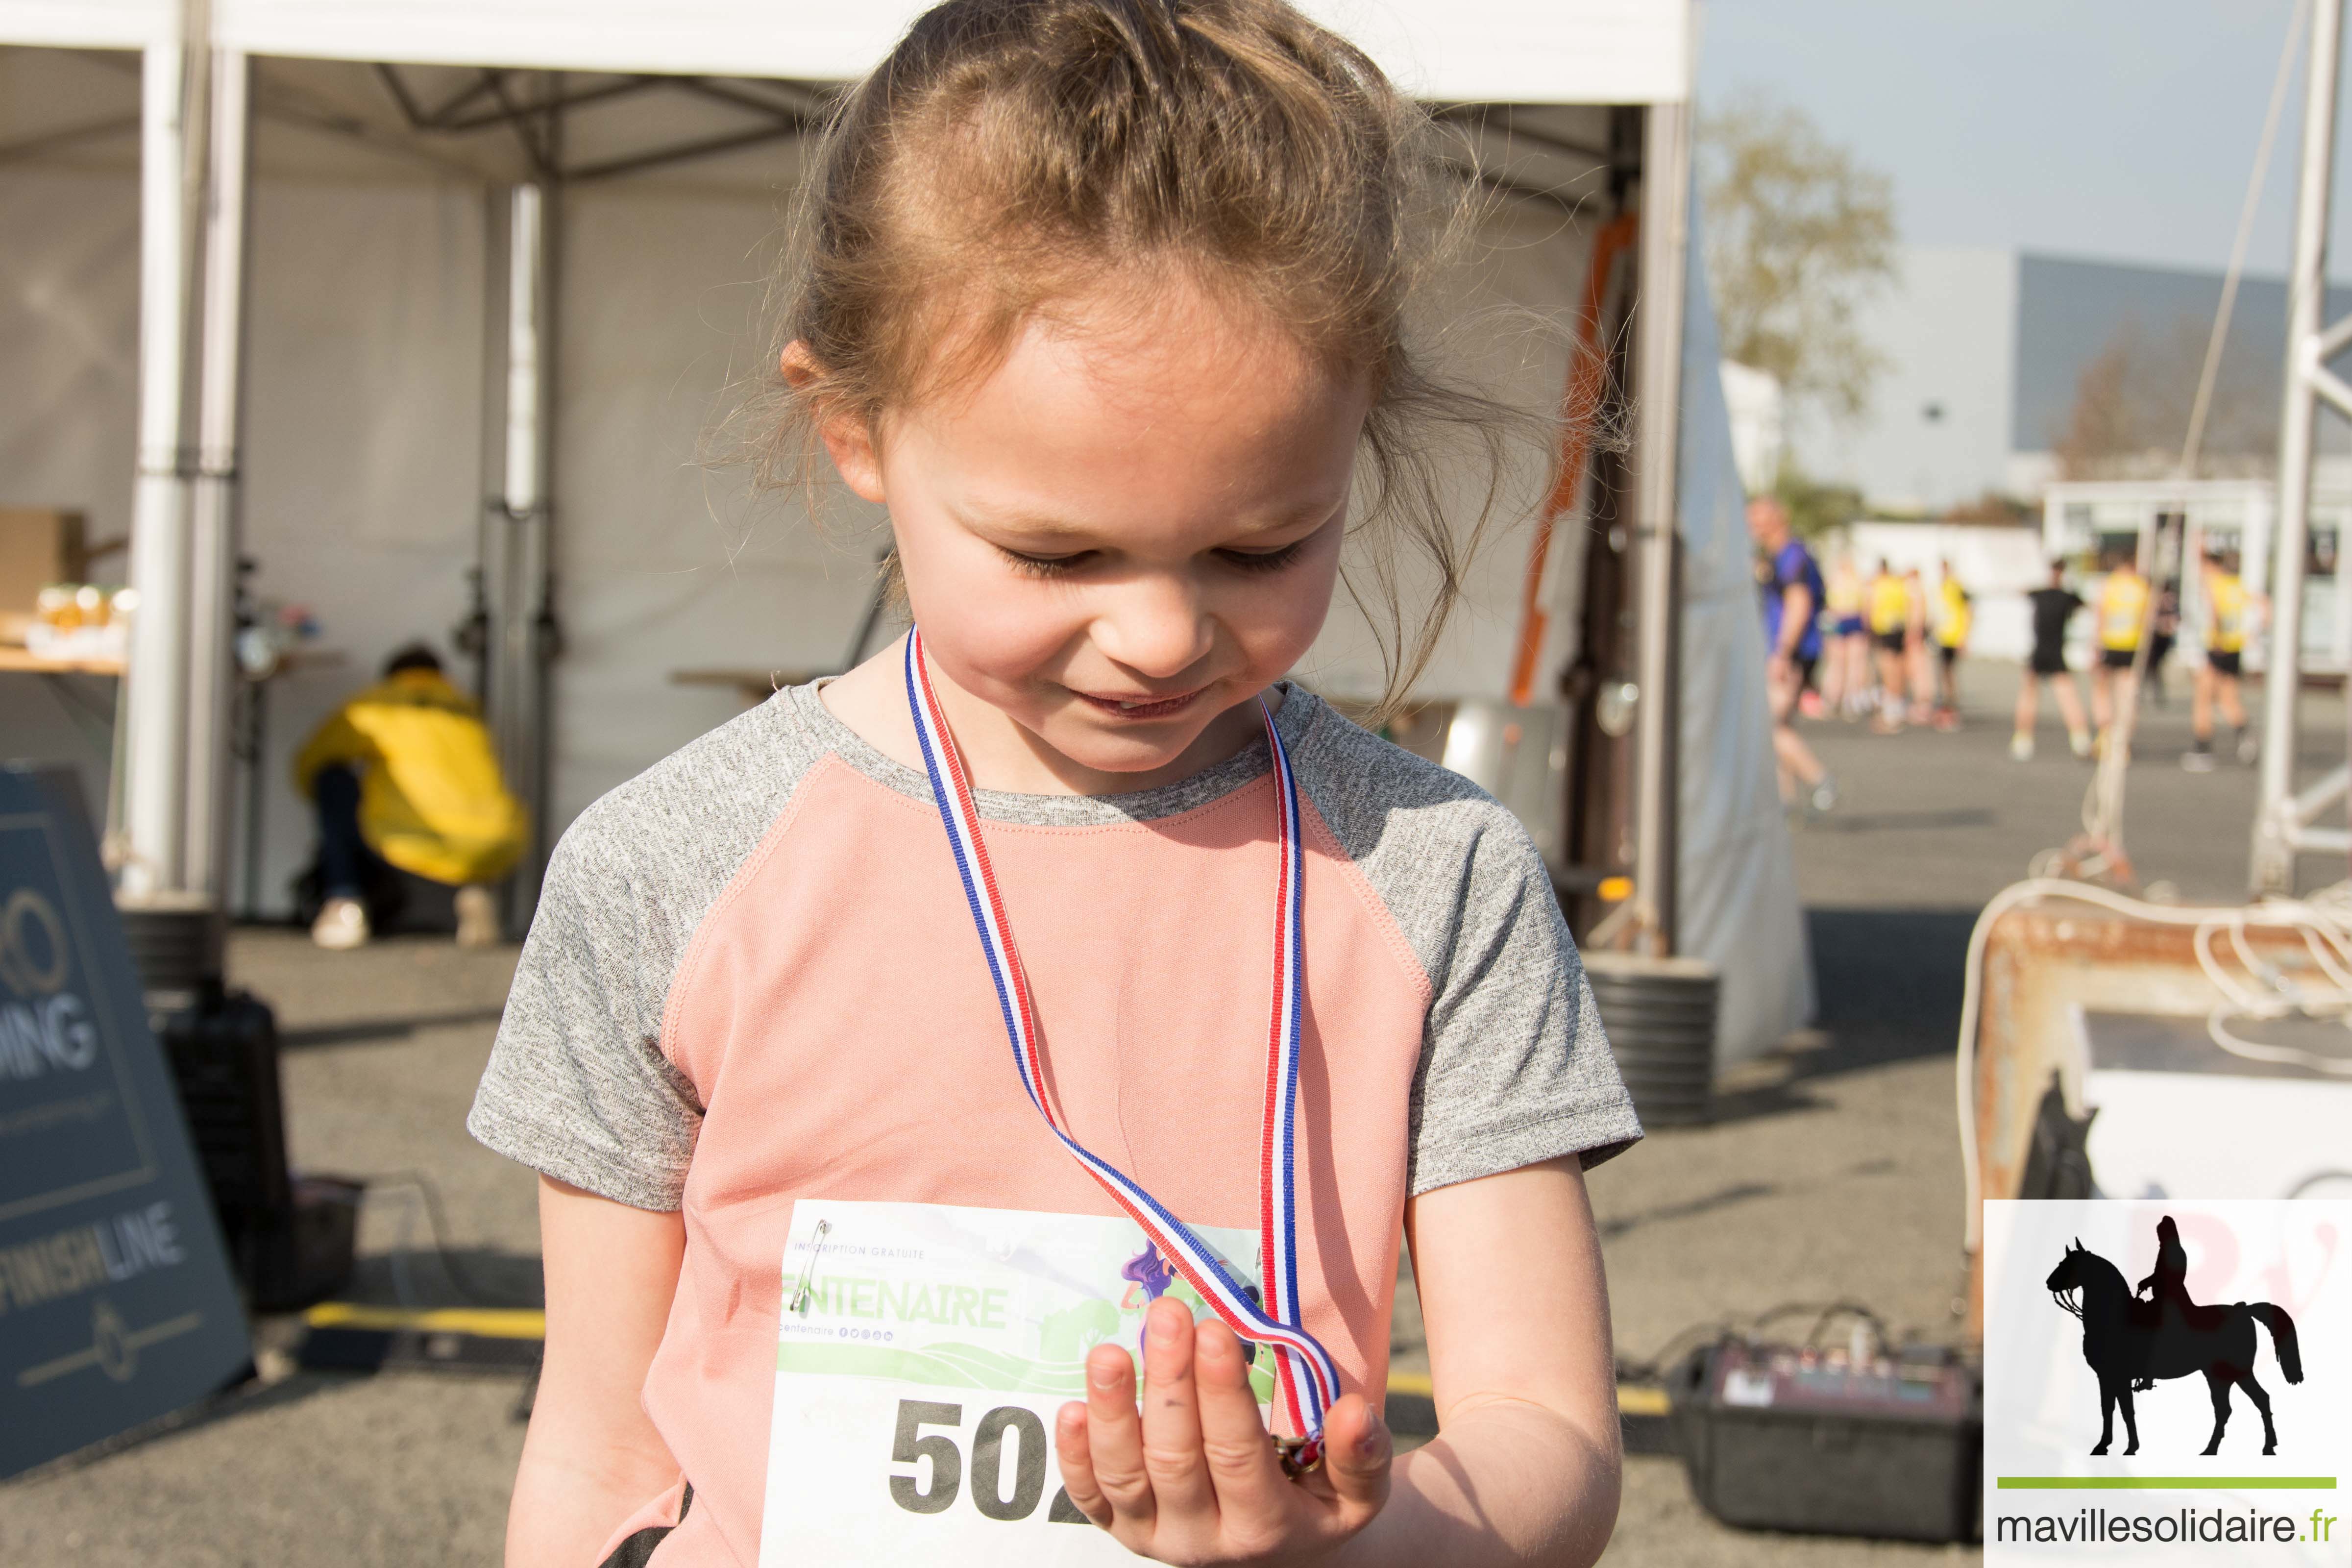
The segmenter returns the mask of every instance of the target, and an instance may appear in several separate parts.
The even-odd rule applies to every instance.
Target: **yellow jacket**
[[[520,857],[529,837],[529,812],[506,788],[490,737],[476,705],[435,671],[406,669],[355,695],[314,733],[294,763],[295,787],[308,796],[320,769],[341,763],[361,774],[360,826],[368,845],[391,865],[432,880],[455,885],[492,881],[507,873]]]

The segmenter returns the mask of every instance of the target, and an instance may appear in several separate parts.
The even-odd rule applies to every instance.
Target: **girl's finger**
[[[1323,1470],[1344,1526],[1353,1530],[1376,1514],[1388,1497],[1393,1442],[1384,1423],[1360,1394],[1349,1394],[1332,1406],[1326,1418]]]
[[[1213,1520],[1217,1499],[1203,1458],[1193,1363],[1194,1328],[1191,1312],[1181,1303],[1162,1297],[1152,1303],[1146,1315],[1141,1426],[1144,1464],[1159,1515]]]
[[[1062,1406],[1056,1418],[1055,1450],[1064,1487],[1076,1509],[1098,1526],[1109,1526],[1114,1511],[1097,1480],[1089,1447],[1087,1409],[1084,1404],[1073,1401]]]
[[[1202,1452],[1229,1536],[1254,1538],[1259,1525],[1275,1523],[1293,1506],[1290,1485],[1283,1476],[1248,1379],[1250,1351],[1225,1324],[1213,1320],[1200,1324],[1195,1334],[1195,1362]]]
[[[1114,1522],[1133,1521],[1147,1531],[1155,1514],[1152,1488],[1144,1465],[1142,1436],[1135,1405],[1135,1383],[1131,1360],[1116,1345],[1097,1345],[1087,1357],[1087,1436],[1089,1462],[1097,1489],[1118,1518]]]

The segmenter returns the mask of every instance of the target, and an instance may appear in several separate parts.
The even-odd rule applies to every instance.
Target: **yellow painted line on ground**
[[[1662,1416],[1669,1413],[1669,1403],[1663,1389],[1635,1385],[1619,1385],[1617,1392],[1617,1402],[1621,1415]],[[1433,1397],[1432,1379],[1425,1373],[1391,1373],[1388,1380],[1389,1394]]]
[[[1654,1387],[1620,1385],[1617,1390],[1617,1401],[1621,1415],[1664,1416],[1670,1413],[1670,1405],[1664,1390]]]
[[[332,1301],[317,1304],[304,1312],[305,1322],[313,1329],[350,1329],[368,1331],[462,1333],[487,1338],[527,1340],[545,1338],[545,1312],[537,1310],[447,1309],[423,1310],[365,1306]]]

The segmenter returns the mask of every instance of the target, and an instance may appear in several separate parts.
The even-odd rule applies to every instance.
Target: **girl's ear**
[[[863,416],[847,411],[828,412],[824,399],[816,393],[826,374],[804,343],[796,339],[783,349],[779,368],[787,384],[810,402],[816,430],[844,482],[862,499],[877,503],[887,502],[878,454],[870,426]]]

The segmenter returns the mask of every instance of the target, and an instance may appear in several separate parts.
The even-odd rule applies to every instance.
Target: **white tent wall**
[[[552,808],[558,828],[598,795],[740,710],[733,689],[674,685],[669,674],[681,668],[837,669],[871,589],[879,514],[830,486],[824,527],[813,526],[798,494],[750,500],[732,431],[719,428],[761,371],[761,311],[781,225],[779,198],[766,190],[645,179],[566,193],[562,261],[554,547],[565,650],[557,667]]]
[[[813,527],[798,495],[746,500],[740,470],[710,465],[712,428],[727,417],[767,353],[758,324],[784,195],[701,182],[650,178],[575,190],[565,196],[555,544],[567,650],[558,668],[554,812],[559,826],[600,794],[736,710],[732,692],[672,685],[670,670],[726,666],[806,670],[837,665],[863,609],[882,519],[833,488],[824,526]],[[1568,368],[1566,321],[1581,278],[1590,238],[1549,205],[1512,202],[1489,208],[1474,247],[1431,290],[1456,316],[1510,320],[1512,331],[1465,334],[1457,373],[1521,406],[1542,409],[1559,401]],[[1434,696],[1500,696],[1507,686],[1530,512],[1542,481],[1546,454],[1524,448],[1504,488],[1507,509],[1420,689]],[[1378,693],[1382,669],[1370,627],[1343,598],[1300,673],[1321,690],[1356,698]],[[1573,605],[1581,588],[1572,569],[1552,574],[1554,602]],[[1474,510],[1475,477],[1465,472],[1454,488],[1454,516]]]
[[[1700,217],[1695,195],[1690,216],[1682,363],[1681,444],[1677,479],[1678,523],[1683,537],[1677,944],[1680,952],[1715,963],[1722,976],[1717,1037],[1718,1067],[1754,1057],[1810,1019],[1814,1010],[1812,975],[1786,815],[1778,795],[1764,677],[1765,655],[1743,489],[1732,448],[1730,422],[1720,377],[1718,335],[1706,279]]]

